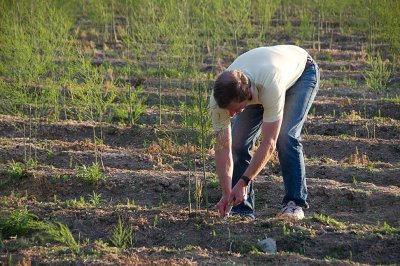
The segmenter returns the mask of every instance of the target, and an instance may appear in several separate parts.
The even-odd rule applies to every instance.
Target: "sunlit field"
[[[400,264],[400,2],[396,0],[143,0],[0,0],[0,265],[155,265],[307,265]],[[319,65],[321,72],[321,86],[302,133],[306,165],[310,208],[305,210],[306,218],[300,221],[275,220],[284,191],[278,158],[273,158],[255,181],[257,217],[254,221],[233,217],[223,221],[214,208],[221,195],[214,162],[214,138],[207,104],[215,78],[239,55],[254,47],[293,43],[306,49]],[[275,239],[278,252],[264,253],[257,243],[267,237]]]

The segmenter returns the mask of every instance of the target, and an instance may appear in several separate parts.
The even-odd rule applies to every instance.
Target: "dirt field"
[[[50,122],[43,121],[32,124],[27,120],[5,115],[0,115],[0,167],[4,168],[13,161],[22,162],[26,151],[35,150],[39,164],[36,168],[27,170],[21,179],[7,182],[7,174],[0,174],[1,214],[25,207],[42,221],[59,221],[68,226],[76,239],[80,239],[82,255],[75,254],[64,244],[48,241],[37,232],[33,232],[22,238],[5,239],[0,254],[0,263],[27,265],[87,265],[126,265],[131,264],[158,265],[307,265],[400,264],[400,107],[396,89],[379,93],[365,88],[362,71],[365,67],[365,55],[353,41],[337,33],[332,49],[323,46],[321,51],[306,47],[320,65],[322,85],[303,131],[303,142],[305,154],[310,207],[306,212],[306,219],[295,222],[275,220],[284,191],[277,160],[271,161],[255,182],[257,217],[255,222],[232,217],[226,222],[221,221],[213,207],[220,198],[219,187],[210,181],[207,188],[209,208],[188,211],[188,176],[194,183],[195,175],[201,176],[201,172],[188,172],[185,162],[187,158],[195,158],[194,154],[186,154],[182,143],[185,133],[179,123],[169,122],[160,126],[154,124],[158,115],[155,108],[149,107],[137,125],[131,127],[102,124],[105,142],[98,147],[108,179],[90,186],[76,178],[76,165],[91,165],[96,156],[93,141],[93,127],[100,131],[100,124],[74,121]],[[109,241],[119,218],[133,228],[134,242],[133,247],[116,249]],[[166,81],[163,85],[163,95],[172,105],[178,102],[183,90]],[[278,252],[271,254],[260,252],[255,245],[266,236],[276,239]],[[143,81],[148,104],[156,101],[157,84],[150,78]],[[213,150],[207,153],[207,177],[214,177]],[[101,194],[102,203],[92,205],[89,199],[93,192]],[[34,137],[27,140],[23,131],[33,126]],[[397,71],[390,85],[398,88],[399,80]],[[221,65],[227,66],[233,58],[220,58]],[[70,202],[84,197],[80,204]],[[348,80],[355,82],[357,86],[347,85]],[[277,43],[290,42],[283,37]]]

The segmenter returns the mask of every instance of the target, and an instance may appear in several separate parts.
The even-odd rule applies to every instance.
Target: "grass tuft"
[[[106,181],[107,177],[102,171],[99,163],[93,163],[93,165],[89,167],[85,166],[86,165],[78,166],[76,168],[76,174],[77,178],[88,184],[94,185],[100,181]]]
[[[346,228],[346,225],[344,223],[340,222],[335,219],[325,215],[321,214],[314,213],[310,218],[328,226],[342,230],[342,229]]]
[[[124,249],[127,248],[133,247],[134,243],[133,233],[133,229],[132,225],[127,226],[122,220],[119,216],[118,222],[114,229],[111,239],[112,244],[116,247]]]
[[[12,180],[16,180],[22,178],[24,175],[24,171],[22,166],[17,162],[16,162],[13,160],[10,164],[6,166],[5,170],[5,174]]]
[[[393,69],[390,67],[389,62],[383,60],[379,52],[376,57],[369,55],[368,60],[369,67],[365,71],[364,75],[366,82],[367,87],[379,91],[387,89],[387,86],[393,73]]]
[[[89,195],[89,203],[92,205],[97,207],[103,205],[106,201],[100,197],[102,197],[102,194],[101,193],[97,193],[93,191],[93,193]]]
[[[4,238],[8,238],[14,236],[21,236],[26,234],[29,232],[38,230],[43,228],[43,222],[38,221],[38,217],[34,214],[25,209],[21,210],[16,210],[10,213],[10,215],[0,221],[0,225],[1,233]]]
[[[72,233],[68,227],[64,224],[57,222],[58,223],[48,225],[46,231],[52,240],[62,243],[68,246],[68,247],[73,253],[77,255],[81,255],[82,253],[80,240],[76,241]]]

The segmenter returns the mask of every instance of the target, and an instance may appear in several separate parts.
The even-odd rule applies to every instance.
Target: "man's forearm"
[[[231,150],[231,146],[232,142],[231,137],[230,127],[222,130],[216,133],[215,155],[216,169],[217,174],[219,178],[220,184],[222,190],[224,195],[230,194],[231,188],[233,169],[233,162]]]
[[[223,149],[221,150],[216,150],[215,154],[216,170],[217,174],[219,178],[221,188],[224,195],[228,195],[230,193],[231,189],[232,180],[233,168],[233,162],[232,157],[230,154],[230,149]]]
[[[246,176],[250,178],[250,179],[254,179],[260,172],[265,166],[271,157],[276,147],[276,143],[278,138],[279,133],[281,124],[281,120],[269,123],[263,123],[262,128],[263,140],[254,155],[249,165],[244,174]]]
[[[263,141],[258,148],[253,157],[248,167],[244,173],[244,175],[250,178],[251,179],[253,179],[259,174],[271,157],[275,149],[275,144],[273,140],[269,140],[271,141]]]

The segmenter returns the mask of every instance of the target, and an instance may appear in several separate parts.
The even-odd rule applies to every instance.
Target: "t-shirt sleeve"
[[[279,84],[267,84],[271,87],[263,90],[263,94],[260,98],[264,109],[263,118],[263,122],[274,122],[278,120],[283,118],[284,105],[285,101],[285,89],[279,87]]]
[[[226,109],[220,108],[217,104],[215,100],[213,95],[210,96],[210,101],[209,110],[211,114],[212,121],[212,125],[214,132],[217,132],[228,127],[229,126],[231,121],[230,120],[229,111]]]

